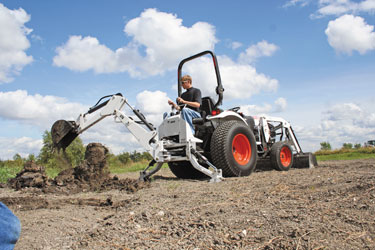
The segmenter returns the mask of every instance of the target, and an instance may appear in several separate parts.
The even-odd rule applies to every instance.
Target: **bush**
[[[22,158],[20,159],[14,160],[0,161],[0,183],[6,183],[9,178],[13,178],[17,175],[16,174],[22,170],[23,166],[24,163]]]
[[[353,144],[351,143],[344,143],[342,147],[344,149],[352,149],[353,148]]]
[[[329,142],[321,142],[320,145],[321,145],[321,149],[319,150],[331,150],[331,146]]]
[[[54,147],[52,139],[51,132],[45,131],[43,135],[43,146],[37,158],[37,163],[43,165],[47,168],[52,168],[56,167],[64,170],[67,166],[75,167],[84,161],[85,148],[80,137],[75,138],[71,144],[65,149],[65,153],[63,150],[58,151]]]
[[[319,150],[314,153],[314,154],[318,156],[329,155],[354,153],[367,154],[375,154],[375,148],[365,147],[358,148],[360,149],[352,148],[350,149],[344,148],[333,150],[327,151],[329,150]]]
[[[133,151],[132,153],[126,152],[124,152],[118,155],[110,154],[107,156],[107,160],[109,167],[110,171],[113,173],[119,173],[135,171],[141,170],[145,168],[148,164],[148,162],[152,160],[152,156],[147,152],[139,153],[141,152]]]
[[[124,152],[122,153],[117,156],[119,161],[123,164],[127,164],[130,163],[131,159],[130,154],[129,152]]]

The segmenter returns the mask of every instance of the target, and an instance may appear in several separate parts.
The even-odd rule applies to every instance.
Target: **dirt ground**
[[[121,188],[121,185],[128,185],[129,181],[139,178],[137,173],[131,173],[112,178],[120,184],[110,188],[91,191],[83,189],[78,192],[51,192],[42,188],[24,188],[17,191],[10,188],[0,188],[0,200],[11,208],[21,221],[22,225],[21,237],[15,249],[192,249],[368,249],[375,249],[375,159],[363,160],[319,162],[319,167],[311,169],[292,169],[288,172],[268,171],[257,171],[247,177],[229,178],[222,182],[213,184],[205,180],[182,180],[175,178],[168,168],[157,173],[150,184],[133,189]]]

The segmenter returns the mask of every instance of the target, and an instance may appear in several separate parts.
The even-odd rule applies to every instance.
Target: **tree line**
[[[23,164],[27,161],[33,161],[37,164],[42,166],[55,168],[56,167],[62,169],[69,167],[73,167],[79,165],[84,161],[85,151],[85,147],[81,139],[78,137],[63,151],[58,152],[56,148],[54,148],[51,133],[50,131],[45,131],[43,135],[43,146],[40,151],[38,155],[30,154],[26,158],[22,158],[18,153],[13,156],[13,161],[16,163]],[[148,161],[152,160],[151,155],[147,152],[140,152],[135,151],[131,152],[125,152],[115,155],[109,152],[108,158],[111,162],[115,162],[124,165],[144,161]],[[0,161],[0,165],[3,165],[4,161]]]
[[[358,149],[362,147],[363,146],[359,143],[354,144],[350,143],[343,143],[341,150],[342,149]],[[328,142],[321,142],[320,145],[321,146],[320,150],[332,150],[331,144],[327,141]]]

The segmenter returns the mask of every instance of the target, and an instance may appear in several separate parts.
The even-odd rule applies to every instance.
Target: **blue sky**
[[[344,143],[362,143],[370,139],[375,139],[375,81],[375,0],[345,0],[193,1],[130,1],[110,0],[50,1],[10,0],[0,2],[0,126],[0,159],[8,159],[18,152],[24,157],[31,153],[38,154],[42,144],[42,134],[58,119],[74,119],[104,95],[121,92],[132,105],[142,110],[148,119],[156,125],[161,121],[162,113],[169,109],[165,99],[176,97],[177,64],[184,58],[207,49],[216,52],[225,90],[223,108],[240,106],[242,111],[250,115],[265,114],[283,118],[291,122],[305,151],[314,151],[320,149],[320,142],[328,141],[337,149]],[[124,127],[108,118],[80,136],[85,143],[100,142],[106,145],[115,153],[142,149]],[[185,72],[193,75],[193,84],[201,89],[204,95],[214,95],[213,72],[207,57],[186,65]]]

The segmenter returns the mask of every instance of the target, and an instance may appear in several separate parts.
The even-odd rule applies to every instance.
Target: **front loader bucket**
[[[316,166],[318,166],[316,156],[313,154],[309,152],[307,153],[300,153],[295,155],[294,162],[294,168],[313,168]]]
[[[52,139],[54,145],[58,150],[62,148],[63,150],[70,145],[73,140],[78,136],[78,134],[76,130],[76,125],[74,121],[58,120],[53,125],[51,129],[51,133]]]

